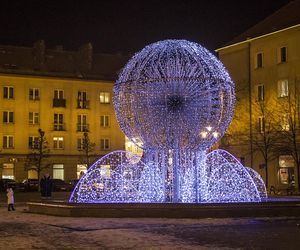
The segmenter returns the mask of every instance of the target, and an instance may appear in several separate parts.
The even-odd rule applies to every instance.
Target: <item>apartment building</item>
[[[299,166],[297,166],[297,155],[300,151],[300,139],[299,135],[300,125],[299,115],[300,65],[300,1],[293,1],[280,9],[221,48],[216,50],[220,59],[228,70],[236,85],[237,101],[233,120],[227,132],[221,143],[221,147],[225,148],[239,158],[243,164],[252,168],[259,172],[269,187],[273,186],[280,190],[288,189],[292,184],[299,185]],[[295,141],[296,150],[291,150],[291,146]],[[295,134],[293,141],[289,140]]]
[[[117,55],[93,54],[92,44],[86,44],[77,51],[64,51],[61,46],[53,49],[46,49],[44,41],[38,41],[32,48],[11,46],[0,46],[0,110],[1,114],[0,121],[0,178],[10,178],[20,181],[26,178],[37,178],[37,172],[30,170],[26,171],[25,166],[27,156],[31,153],[36,141],[39,137],[39,128],[44,131],[50,155],[45,160],[44,164],[48,166],[43,172],[49,172],[52,177],[65,180],[77,179],[82,172],[86,171],[86,166],[81,162],[83,133],[87,131],[90,141],[96,144],[92,153],[92,161],[114,150],[124,149],[125,137],[120,129],[116,119],[112,102],[112,90],[118,71],[125,63],[127,58]]]

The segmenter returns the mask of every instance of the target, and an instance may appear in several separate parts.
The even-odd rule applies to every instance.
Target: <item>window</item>
[[[5,86],[3,89],[3,98],[6,99],[13,99],[14,97],[14,88],[10,86]]]
[[[286,79],[282,80],[279,80],[278,83],[278,97],[287,97],[289,95],[288,80]]]
[[[77,116],[77,131],[82,132],[88,131],[87,116],[88,115],[82,114],[81,114]]]
[[[100,140],[100,149],[103,150],[109,150],[110,148],[110,143],[109,139],[105,138],[101,139]]]
[[[3,180],[5,178],[10,179],[14,179],[14,164],[12,163],[4,163],[3,165],[2,172],[2,176]]]
[[[39,113],[35,112],[29,112],[29,124],[33,125],[38,124],[39,124]]]
[[[14,123],[14,112],[8,111],[3,111],[3,123]]]
[[[261,134],[262,133],[265,131],[265,124],[264,117],[262,116],[258,118],[258,130]]]
[[[27,175],[28,179],[38,179],[39,178],[38,175],[37,170],[34,169],[30,169],[27,171]]]
[[[30,88],[29,91],[29,100],[38,100],[40,99],[39,94],[39,89],[35,88]]]
[[[287,131],[289,131],[290,127],[289,119],[289,115],[288,114],[284,114],[281,119],[281,126],[282,130]]]
[[[63,149],[63,145],[64,139],[63,137],[53,137],[53,148],[56,149]]]
[[[54,90],[54,96],[53,103],[53,107],[66,107],[66,100],[64,98],[64,91],[62,90],[56,89],[58,90]]]
[[[82,100],[83,101],[87,100],[87,93],[84,91],[78,91],[78,100]]]
[[[62,164],[53,164],[53,179],[59,179],[64,180],[64,165]]]
[[[63,131],[64,129],[64,118],[63,114],[61,114],[55,113],[54,116],[54,130],[57,131]]]
[[[3,138],[3,148],[5,149],[14,148],[14,137],[10,135],[4,135]]]
[[[54,90],[54,99],[64,99],[64,91],[59,89],[55,89],[57,90]]]
[[[84,138],[77,138],[77,149],[79,150],[83,150],[84,148]]]
[[[287,47],[282,47],[278,49],[278,63],[283,63],[287,62]]]
[[[258,85],[257,88],[257,101],[264,101],[264,85]]]
[[[77,108],[81,108],[85,109],[88,108],[89,104],[88,100],[87,99],[87,93],[83,91],[78,91],[77,106]]]
[[[39,146],[39,137],[37,136],[29,136],[28,141],[28,145],[30,149],[37,149]]]
[[[109,116],[107,115],[101,115],[100,118],[100,126],[103,127],[109,127]]]
[[[86,164],[77,164],[77,179],[79,179],[87,172],[87,168]]]
[[[256,56],[256,66],[255,64],[256,68],[262,68],[263,66],[263,54],[261,53],[257,53]]]
[[[108,92],[100,92],[100,103],[103,104],[109,104],[110,102],[110,93]]]

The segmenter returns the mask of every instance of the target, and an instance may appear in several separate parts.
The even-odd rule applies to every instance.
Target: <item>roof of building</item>
[[[300,0],[294,0],[281,8],[277,11],[260,22],[233,39],[228,43],[223,46],[224,47],[231,45],[250,39],[274,32],[294,26],[300,24]]]
[[[104,80],[115,81],[121,68],[123,67],[129,58],[130,57],[119,54],[115,54],[93,53],[93,46],[89,43],[85,44],[76,51],[66,51],[60,45],[52,49],[46,48],[44,40],[39,40],[31,47],[26,47],[6,45],[0,45],[0,73],[15,74],[29,75],[72,78],[85,79]]]

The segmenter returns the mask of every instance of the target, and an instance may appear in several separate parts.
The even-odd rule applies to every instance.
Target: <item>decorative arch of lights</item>
[[[123,69],[114,86],[114,94],[113,101],[118,122],[123,131],[130,140],[145,151],[142,158],[126,151],[115,151],[101,158],[90,167],[87,172],[79,181],[70,198],[70,202],[83,203],[107,203],[150,202],[197,203],[242,202],[259,202],[267,198],[265,185],[260,176],[252,169],[243,166],[234,156],[223,150],[217,150],[207,153],[210,148],[222,137],[232,118],[235,101],[234,83],[220,61],[207,50],[198,44],[183,40],[166,40],[149,45],[132,57]]]

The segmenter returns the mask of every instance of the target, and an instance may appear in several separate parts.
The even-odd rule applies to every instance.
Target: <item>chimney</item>
[[[41,70],[44,68],[45,60],[45,48],[46,50],[45,41],[43,40],[39,40],[33,44],[33,51],[32,49],[33,57],[33,68],[36,70]]]
[[[91,43],[90,42],[81,46],[78,51],[77,62],[77,66],[78,71],[82,72],[86,72],[90,71],[92,67],[93,55],[93,47]]]

